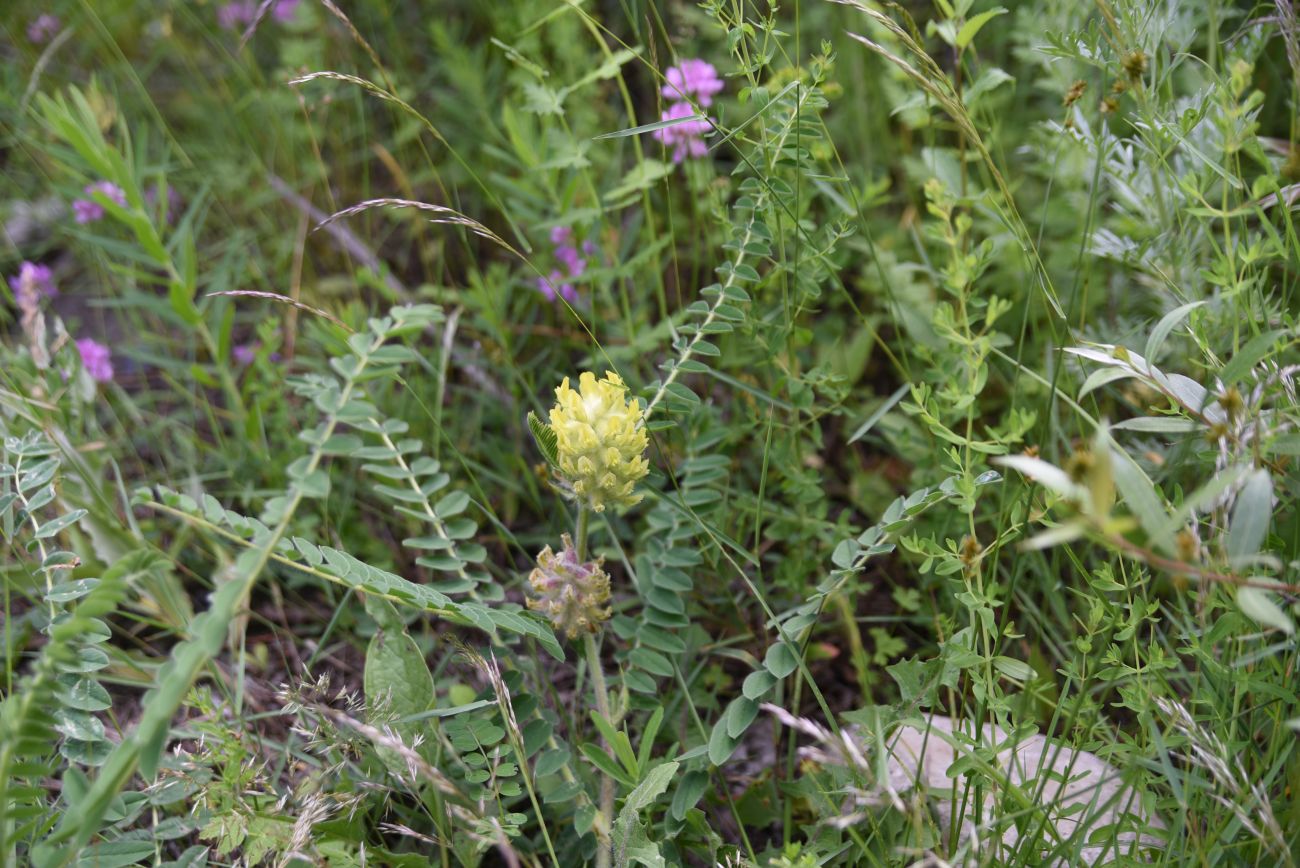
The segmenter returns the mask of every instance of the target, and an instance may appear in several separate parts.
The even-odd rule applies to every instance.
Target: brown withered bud
[[[1105,115],[1116,114],[1119,110],[1119,104],[1117,99],[1113,97],[1106,97],[1101,101],[1100,108],[1101,113]]]
[[[1073,83],[1063,98],[1063,105],[1067,107],[1071,106],[1081,98],[1086,88],[1087,84],[1084,80],[1080,79]]]
[[[973,535],[965,535],[962,539],[959,548],[959,556],[963,565],[966,569],[970,569],[978,559],[983,552],[983,547]]]
[[[1176,534],[1175,542],[1178,558],[1184,563],[1198,563],[1200,554],[1200,542],[1195,533],[1190,529],[1185,527]]]
[[[1245,407],[1243,398],[1239,390],[1234,386],[1228,386],[1218,398],[1218,402],[1225,412],[1230,420],[1235,420],[1239,418]]]
[[[1090,450],[1080,449],[1072,454],[1066,462],[1064,469],[1071,480],[1077,483],[1086,483],[1095,465],[1095,457]]]
[[[1123,68],[1130,78],[1136,79],[1141,77],[1147,71],[1148,65],[1148,60],[1147,55],[1143,52],[1139,50],[1132,52],[1123,59]]]

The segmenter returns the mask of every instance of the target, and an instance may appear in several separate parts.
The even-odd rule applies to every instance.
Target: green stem
[[[581,506],[579,508],[576,532],[575,546],[579,562],[586,560],[586,546],[588,534],[590,513],[585,507]]]
[[[612,830],[615,792],[613,779],[602,773],[599,813],[598,837],[602,838],[597,853],[597,868],[610,868],[612,848],[610,837]],[[599,650],[594,634],[588,633],[583,636],[584,649],[590,674],[598,713],[607,721],[613,723],[605,678],[600,660]],[[579,534],[585,534],[585,509],[580,513]],[[606,743],[607,750],[613,748]]]
[[[611,863],[613,814],[615,792],[613,779],[602,772],[599,806],[598,828],[599,848],[597,852],[597,868],[609,868]],[[583,645],[592,685],[592,689],[598,714],[613,726],[615,721],[611,711],[607,685],[600,658],[599,648],[594,633],[585,633],[583,639]],[[585,561],[591,511],[581,504],[578,509],[575,546],[579,561]],[[613,749],[606,741],[605,746],[608,751]]]

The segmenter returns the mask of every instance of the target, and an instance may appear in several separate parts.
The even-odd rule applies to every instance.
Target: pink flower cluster
[[[581,276],[585,272],[587,261],[580,253],[579,248],[573,244],[573,233],[571,227],[556,227],[551,230],[550,239],[554,246],[554,256],[561,267],[551,271],[547,277],[538,278],[537,289],[549,300],[554,301],[558,295],[573,305],[578,301],[577,290],[570,281]],[[581,247],[581,253],[589,255],[595,251],[590,241],[584,241]]]
[[[26,31],[29,41],[34,45],[41,45],[51,40],[59,31],[61,27],[60,19],[54,15],[46,13],[40,15],[29,24]]]
[[[76,341],[76,347],[79,353],[83,368],[95,382],[103,383],[112,381],[114,375],[109,348],[91,338],[83,338]]]
[[[696,113],[695,106],[708,107],[724,86],[714,67],[703,59],[687,59],[666,71],[666,83],[661,90],[662,96],[673,101],[661,114],[661,121],[672,121],[690,117]],[[701,119],[681,122],[654,131],[655,138],[672,150],[672,158],[675,163],[680,163],[687,158],[699,158],[707,155],[707,145],[703,138],[712,128],[708,120]]]
[[[76,223],[83,224],[95,222],[105,216],[105,208],[100,202],[93,198],[97,192],[122,207],[126,207],[126,199],[124,191],[116,185],[107,181],[101,181],[84,187],[83,192],[90,198],[73,200],[72,207]]]
[[[16,301],[20,307],[31,307],[38,299],[54,297],[58,294],[51,270],[48,266],[24,260],[18,274],[10,277],[8,281]]]
[[[232,0],[218,9],[217,18],[219,26],[227,30],[234,30],[246,28],[256,20],[260,3],[255,0]],[[275,0],[271,8],[271,16],[279,23],[283,24],[292,20],[300,4],[300,0]]]

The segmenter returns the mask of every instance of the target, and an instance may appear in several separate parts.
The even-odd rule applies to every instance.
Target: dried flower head
[[[1067,107],[1072,105],[1082,97],[1087,85],[1086,81],[1081,79],[1075,81],[1068,90],[1063,100],[1063,104]]]
[[[1123,61],[1123,66],[1127,74],[1132,78],[1139,78],[1147,71],[1148,65],[1148,60],[1147,55],[1143,52],[1139,50],[1132,52],[1125,57]]]
[[[606,605],[610,598],[609,578],[602,568],[603,558],[590,562],[581,562],[569,534],[562,536],[563,549],[557,556],[548,545],[539,555],[536,568],[531,572],[529,579],[532,592],[527,602],[529,608],[543,613],[548,617],[557,632],[563,631],[570,640],[583,632],[596,632],[612,613]]]
[[[643,496],[634,492],[635,484],[648,474],[648,462],[643,456],[649,442],[643,423],[643,411],[637,401],[627,399],[627,388],[617,373],[607,372],[604,380],[598,381],[590,371],[580,375],[578,391],[571,389],[567,376],[556,390],[557,403],[550,411],[550,425],[556,436],[558,468],[571,495],[599,513],[609,506],[624,508],[636,505]]]

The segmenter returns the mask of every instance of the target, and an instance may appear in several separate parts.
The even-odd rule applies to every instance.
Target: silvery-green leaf
[[[1271,478],[1267,470],[1257,469],[1250,474],[1238,496],[1233,509],[1227,540],[1227,552],[1230,560],[1251,556],[1258,552],[1263,542],[1271,520],[1273,495]]]
[[[1276,601],[1275,596],[1269,591],[1249,586],[1239,586],[1237,593],[1237,601],[1242,612],[1263,626],[1276,628],[1290,635],[1295,632],[1295,624]]]
[[[1177,325],[1194,309],[1208,303],[1202,300],[1188,303],[1180,306],[1171,311],[1162,318],[1153,330],[1149,338],[1144,351],[1147,359],[1156,359],[1168,336]]]

